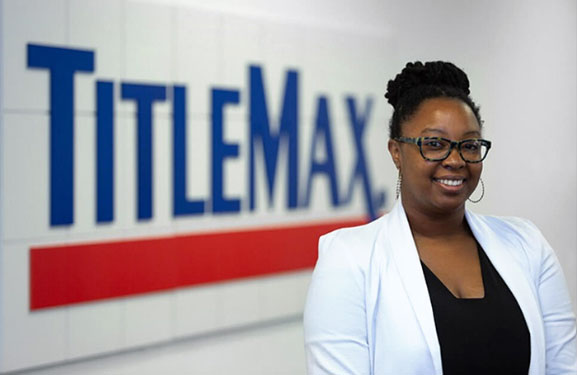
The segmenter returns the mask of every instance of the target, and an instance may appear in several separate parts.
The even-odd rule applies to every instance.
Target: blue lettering
[[[97,120],[96,143],[96,179],[97,183],[96,196],[96,222],[101,223],[112,222],[114,218],[114,115],[113,92],[114,85],[113,82],[105,81],[98,81],[96,87],[97,112],[96,113]]]
[[[370,176],[367,167],[364,151],[363,136],[372,105],[372,99],[368,100],[366,105],[364,114],[358,114],[354,97],[347,97],[346,100],[349,118],[349,123],[354,136],[354,141],[356,153],[356,161],[345,202],[349,202],[352,198],[354,187],[357,180],[361,179],[367,212],[371,220],[377,218],[377,206],[372,192]]]
[[[298,208],[298,71],[288,71],[286,79],[279,130],[277,134],[271,134],[268,112],[261,69],[259,66],[250,66],[250,139],[249,184],[249,206],[252,211],[255,207],[255,145],[257,141],[262,145],[263,157],[265,162],[268,192],[269,204],[272,204],[280,142],[282,137],[288,150],[288,189],[287,206],[291,209]]]
[[[27,65],[31,68],[49,69],[50,81],[50,226],[71,225],[74,221],[74,208],[73,204],[74,192],[74,149],[73,145],[74,135],[74,76],[76,72],[92,72],[94,68],[94,52],[90,51],[28,44],[27,49]]]
[[[146,220],[152,218],[153,189],[152,140],[152,106],[155,101],[164,101],[166,98],[166,87],[160,85],[121,83],[121,93],[122,99],[135,100],[137,107],[137,163],[138,167],[137,180],[138,180],[137,187],[138,193],[137,214],[138,220]]]
[[[386,191],[373,192],[363,139],[372,108],[372,98],[367,99],[364,110],[359,109],[355,97],[346,97],[348,120],[352,132],[356,157],[346,191],[340,192],[334,153],[329,100],[326,96],[318,96],[316,106],[316,114],[312,136],[308,175],[304,186],[299,186],[299,97],[299,73],[295,70],[287,70],[285,79],[279,118],[270,119],[262,67],[253,64],[249,68],[248,106],[249,116],[248,203],[249,210],[254,210],[256,205],[256,169],[259,162],[264,172],[266,196],[269,206],[273,204],[279,159],[286,157],[287,175],[286,208],[291,209],[309,206],[316,177],[322,176],[334,207],[350,203],[360,181],[367,213],[371,219],[376,218],[378,209],[385,204]],[[136,108],[136,151],[137,165],[136,178],[137,220],[147,220],[153,218],[153,104],[167,99],[167,86],[160,84],[145,84],[96,80],[95,85],[96,107],[96,160],[95,165],[96,223],[109,223],[114,220],[115,202],[115,145],[114,92],[116,83],[120,85],[121,99],[134,101]],[[76,73],[94,71],[95,51],[27,44],[27,64],[29,68],[48,70],[49,77],[50,117],[50,226],[72,225],[74,220],[74,81]],[[226,178],[224,166],[227,159],[239,158],[240,144],[224,141],[226,106],[238,105],[240,101],[240,89],[215,89],[211,90],[212,167],[210,199],[188,199],[187,194],[187,141],[186,86],[174,85],[170,93],[172,101],[173,159],[173,216],[204,214],[210,204],[213,213],[240,212],[242,198],[225,196]]]
[[[240,199],[228,199],[224,197],[223,188],[224,182],[223,163],[226,158],[237,158],[239,153],[239,148],[238,144],[225,143],[224,140],[223,120],[224,116],[224,107],[228,104],[239,104],[239,91],[235,90],[212,89],[212,94],[212,189],[212,196],[213,212],[217,213],[228,212],[240,212]]]
[[[338,206],[339,202],[338,189],[334,160],[331,130],[328,109],[327,97],[320,96],[318,100],[315,127],[311,147],[310,166],[304,203],[305,207],[309,205],[312,187],[313,177],[318,174],[323,174],[327,176],[330,188],[332,206]],[[315,158],[317,148],[321,140],[324,145],[326,157],[324,161],[317,161]]]
[[[187,167],[186,154],[187,125],[186,124],[186,88],[182,86],[174,86],[173,91],[173,216],[179,216],[204,213],[205,207],[204,201],[200,200],[188,200],[186,196]]]

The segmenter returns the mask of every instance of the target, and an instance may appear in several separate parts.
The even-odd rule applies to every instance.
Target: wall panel
[[[300,315],[313,261],[297,266],[290,262],[306,253],[314,260],[315,243],[277,255],[260,240],[265,232],[279,230],[289,243],[302,228],[327,228],[364,220],[393,206],[396,171],[387,153],[389,107],[383,96],[387,83],[409,60],[451,60],[468,71],[474,97],[482,107],[486,136],[495,143],[483,170],[487,192],[482,204],[469,207],[484,213],[523,216],[535,221],[556,249],[567,275],[574,302],[577,298],[577,239],[575,122],[576,82],[576,8],[573,0],[545,4],[521,1],[466,3],[455,0],[427,1],[296,1],[110,0],[94,2],[78,0],[1,0],[0,86],[0,373],[67,361],[235,328]],[[229,233],[261,233],[253,240],[216,249],[200,249],[230,254],[194,272],[237,275],[197,285],[175,284],[160,290],[32,310],[31,299],[31,248],[48,253],[51,247],[76,246],[160,241],[157,266],[146,275],[152,277],[170,261],[193,258],[199,249],[171,248],[172,253],[159,254],[166,246],[196,236],[231,238]],[[94,71],[74,73],[71,114],[73,121],[73,196],[63,198],[75,208],[69,225],[50,224],[50,177],[62,171],[63,165],[51,165],[50,129],[55,109],[50,107],[50,70],[27,67],[28,44],[93,52]],[[151,120],[151,217],[139,219],[139,182],[139,117],[146,105],[122,96],[125,84],[155,85],[166,91],[164,99],[154,101],[145,120]],[[98,113],[105,107],[97,102],[97,82],[111,84],[112,142],[113,168],[105,171],[112,182],[112,220],[97,221],[98,176]],[[265,146],[251,138],[251,128],[264,112],[262,105],[251,111],[251,101],[257,101],[260,88],[251,77],[251,70],[262,78],[269,132],[279,132],[285,97],[292,96],[287,82],[296,77],[296,110],[287,114],[296,118],[296,185],[289,177],[289,136],[283,135],[277,145],[273,135]],[[365,169],[371,180],[369,197],[352,174],[358,156],[347,99],[367,118],[360,149],[367,158]],[[186,131],[182,169],[175,168],[175,86],[185,90],[183,117]],[[310,175],[311,163],[327,161],[327,141],[333,145],[338,205],[332,203],[330,174]],[[202,201],[205,209],[178,215],[173,212],[176,198],[186,201]],[[222,110],[222,137],[215,140],[219,108],[213,109],[213,95],[222,95],[222,90],[229,92]],[[147,258],[144,247],[126,262],[126,276],[137,271]],[[315,128],[326,117],[332,137],[314,141]],[[214,213],[219,201],[238,201],[239,209]],[[175,188],[174,172],[187,174],[181,197]],[[219,165],[222,169],[222,197],[214,188]],[[298,208],[287,206],[287,194],[295,188]],[[66,262],[47,273],[66,275]],[[195,264],[175,265],[175,272],[194,269]],[[267,173],[275,172],[271,199]],[[60,290],[73,290],[81,279]],[[250,360],[235,352],[237,360]],[[251,209],[251,186],[255,195]],[[310,200],[306,198],[310,178]]]

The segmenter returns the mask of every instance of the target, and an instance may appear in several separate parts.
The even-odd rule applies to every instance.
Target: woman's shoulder
[[[360,242],[364,242],[369,241],[376,236],[382,226],[382,223],[385,219],[386,215],[383,216],[365,224],[356,226],[339,228],[321,236],[321,241],[334,242],[332,241],[341,242],[348,244],[357,244]]]
[[[553,251],[545,238],[537,226],[529,219],[510,216],[501,216],[472,214],[473,219],[487,228],[486,235],[491,235],[500,241],[511,245],[510,249],[522,250],[528,258],[538,262],[544,257],[549,255]]]
[[[351,227],[340,228],[321,236],[319,240],[319,262],[326,262],[335,265],[340,264],[349,268],[364,268],[368,266],[375,243],[386,219],[385,215],[377,219],[362,225]]]
[[[521,238],[528,238],[543,237],[540,231],[534,223],[528,219],[519,217],[475,214],[470,214],[474,219],[484,223],[493,231],[505,236],[511,236]]]

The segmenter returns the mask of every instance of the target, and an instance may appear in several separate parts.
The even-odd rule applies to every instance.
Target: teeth
[[[463,180],[455,180],[443,179],[439,179],[438,181],[443,184],[451,186],[458,186],[462,184],[463,182]]]

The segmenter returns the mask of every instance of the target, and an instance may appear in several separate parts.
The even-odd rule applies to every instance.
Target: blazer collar
[[[530,282],[512,253],[515,249],[522,251],[520,243],[512,242],[499,224],[490,224],[481,216],[466,210],[465,216],[476,240],[480,243],[488,257],[515,297],[525,318],[531,337],[531,346],[530,375],[541,374],[545,369],[544,349],[542,343],[544,339],[544,333],[540,317],[540,310],[533,293]],[[388,229],[381,232],[381,240],[392,252],[404,288],[412,307],[430,351],[435,373],[442,374],[442,365],[440,347],[438,340],[430,298],[416,247],[404,209],[401,203],[397,202],[389,214],[391,218],[387,221]]]
[[[424,275],[414,240],[409,225],[406,215],[401,203],[397,202],[389,214],[391,219],[387,221],[389,228],[381,232],[382,239],[387,246],[392,252],[403,286],[413,308],[414,312],[430,351],[435,373],[436,374],[442,374],[442,368],[440,348],[435,325],[432,307]]]
[[[526,271],[524,272],[515,253],[521,254],[523,250],[522,242],[513,240],[511,235],[503,225],[499,225],[500,221],[489,221],[484,216],[475,214],[466,210],[466,219],[476,239],[481,245],[493,265],[507,285],[516,299],[525,318],[530,334],[531,345],[530,375],[544,373],[545,369],[544,346],[544,332],[541,320],[540,310],[531,287],[531,280],[528,279]]]

